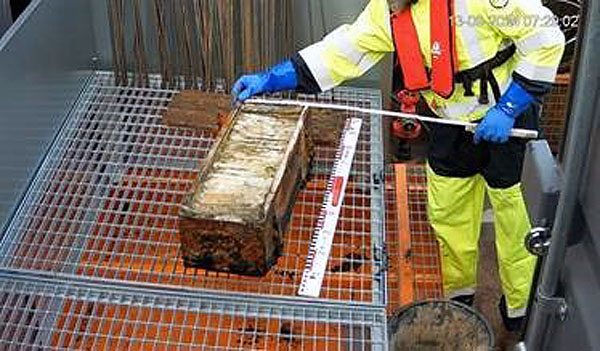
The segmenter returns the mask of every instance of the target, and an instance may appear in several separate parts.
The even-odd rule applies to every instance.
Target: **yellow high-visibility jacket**
[[[492,70],[503,94],[511,83],[514,71],[529,81],[553,83],[564,51],[565,38],[555,21],[555,17],[550,10],[543,6],[540,0],[455,0],[456,40],[459,67],[460,71],[475,67],[494,57],[498,51],[514,43],[517,49],[515,54],[508,62]],[[371,0],[367,7],[353,24],[341,26],[328,35],[323,40],[304,49],[299,53],[321,89],[328,90],[348,80],[359,77],[379,62],[389,52],[395,51],[390,18],[390,12],[387,0]],[[448,99],[441,98],[432,91],[421,92],[425,100],[438,117],[467,121],[479,120],[495,102],[492,96],[489,105],[480,105],[477,96],[464,96],[464,86],[456,84],[454,94]],[[430,28],[430,5],[432,0],[419,0],[411,9],[425,64],[431,67]],[[479,92],[479,80],[473,84],[473,92]]]

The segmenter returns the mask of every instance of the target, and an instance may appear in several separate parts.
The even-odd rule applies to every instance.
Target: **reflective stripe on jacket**
[[[474,67],[494,57],[498,51],[513,42],[517,48],[516,54],[506,63],[493,71],[503,93],[510,83],[514,72],[529,81],[553,83],[564,49],[564,36],[554,21],[554,16],[550,10],[543,6],[540,0],[455,0],[456,40],[459,67],[461,71]],[[322,90],[328,90],[348,80],[359,77],[379,62],[387,53],[395,51],[387,0],[372,0],[353,24],[341,26],[328,35],[323,40],[300,51],[301,56]],[[464,96],[464,87],[457,83],[453,96],[445,100],[429,90],[421,93],[435,113],[440,117],[470,121],[480,119],[495,102],[492,97],[489,105],[479,105],[477,96],[471,97]],[[430,16],[429,11],[432,0],[419,0],[411,9],[418,34],[425,65],[431,66],[430,31]],[[479,92],[479,81],[473,85],[473,91]]]

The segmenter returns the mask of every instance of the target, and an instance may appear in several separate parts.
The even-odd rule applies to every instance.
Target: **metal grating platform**
[[[21,277],[12,277],[0,274],[0,320],[3,326],[0,330],[0,350],[34,349],[39,350],[252,350],[362,350],[385,350],[385,329],[386,317],[383,311],[357,307],[349,309],[334,305],[322,306],[282,303],[276,305],[242,298],[210,297],[184,293],[170,294],[161,290],[128,289],[117,287],[88,286],[78,282],[36,281]]]
[[[297,198],[282,257],[265,278],[251,278],[184,268],[179,256],[178,223],[178,205],[192,185],[203,159],[213,143],[211,135],[186,129],[168,128],[162,124],[161,114],[177,91],[160,89],[160,80],[155,76],[151,88],[114,87],[112,74],[99,72],[93,75],[51,148],[5,233],[0,238],[0,350],[40,349],[47,350],[172,350],[385,350],[387,343],[385,323],[386,271],[384,221],[383,155],[380,120],[362,116],[365,120],[320,300],[295,297],[336,149],[324,147],[318,148],[310,182]],[[376,91],[361,89],[340,89],[317,99],[366,107],[380,107],[380,98]]]
[[[195,178],[202,160],[214,141],[209,135],[185,129],[166,128],[161,122],[161,114],[176,91],[160,89],[159,79],[154,79],[152,89],[113,86],[111,73],[96,73],[52,148],[0,245],[0,267],[13,270],[47,272],[56,275],[90,277],[107,284],[117,281],[133,281],[163,286],[188,287],[269,295],[292,296],[296,294],[309,245],[321,204],[326,182],[333,163],[334,148],[318,148],[312,178],[306,189],[299,194],[285,242],[284,254],[268,275],[261,279],[214,273],[184,268],[179,257],[178,222],[178,205]],[[376,118],[363,129],[321,297],[328,300],[339,300],[381,305],[385,304],[383,245],[383,189],[377,176],[383,168],[383,153],[377,149],[381,147],[381,122]],[[377,92],[362,89],[340,89],[330,94],[324,94],[318,99],[369,107],[379,107],[380,101]]]

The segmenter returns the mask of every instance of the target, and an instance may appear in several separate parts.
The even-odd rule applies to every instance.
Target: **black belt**
[[[488,85],[491,86],[496,102],[500,99],[501,93],[499,85],[493,73],[493,69],[502,65],[508,61],[516,52],[516,46],[513,44],[508,47],[498,52],[495,57],[473,68],[459,72],[455,76],[455,83],[462,83],[465,91],[464,96],[475,96],[472,88],[475,81],[480,80],[480,88],[479,103],[485,105],[489,104]]]

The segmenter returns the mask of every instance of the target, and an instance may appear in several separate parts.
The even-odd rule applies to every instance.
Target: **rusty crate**
[[[306,109],[295,107],[277,107],[265,105],[245,105],[234,112],[228,124],[224,127],[211,151],[204,161],[193,189],[183,202],[180,213],[180,237],[184,266],[255,276],[265,275],[281,253],[284,235],[298,190],[306,181],[312,156],[312,144],[307,128]]]

